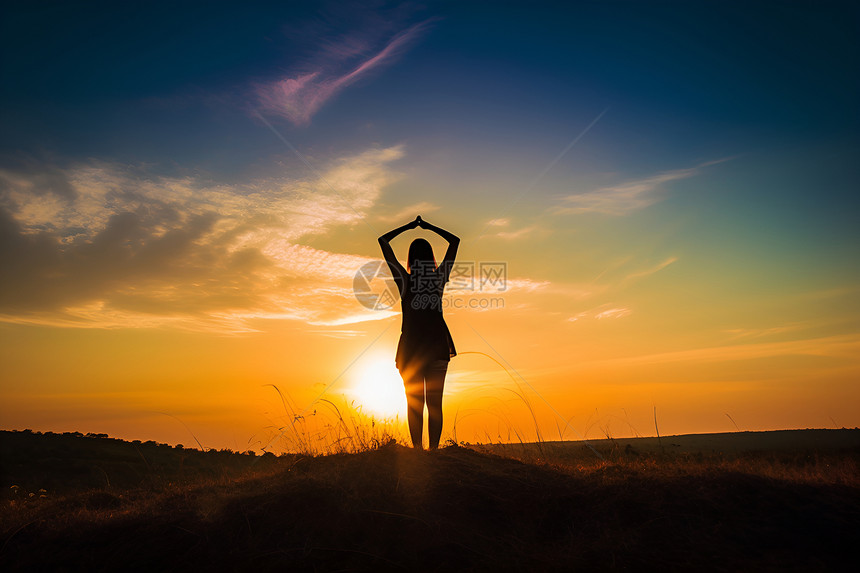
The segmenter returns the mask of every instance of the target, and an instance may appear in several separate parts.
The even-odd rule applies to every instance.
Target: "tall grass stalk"
[[[278,393],[284,411],[282,423],[269,425],[264,430],[272,431],[273,435],[260,449],[265,452],[277,449],[280,453],[296,453],[312,456],[365,451],[393,442],[405,443],[399,416],[392,419],[379,419],[375,416],[364,413],[361,407],[344,399],[340,405],[331,399],[323,398],[316,400],[321,407],[310,411],[308,407],[300,411],[296,408],[292,400],[287,396],[274,384],[268,384]]]
[[[570,424],[568,420],[563,417],[545,398],[532,387],[532,389],[535,393],[550,409],[557,417],[565,423],[565,426],[571,428],[583,442],[598,458],[603,459],[603,456]],[[458,353],[461,355],[470,354],[475,354],[483,356],[490,359],[503,369],[517,386],[522,393],[522,389],[517,379],[504,364],[492,356],[483,352],[477,351],[467,351]],[[531,385],[520,375],[524,383],[531,387]],[[527,404],[531,411],[531,406]],[[534,414],[532,409],[532,414],[534,419]]]

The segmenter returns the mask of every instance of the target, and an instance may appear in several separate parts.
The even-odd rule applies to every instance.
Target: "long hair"
[[[422,238],[417,238],[410,245],[408,253],[407,267],[407,271],[411,272],[412,267],[428,266],[432,263],[432,271],[437,267],[432,247],[428,241]]]

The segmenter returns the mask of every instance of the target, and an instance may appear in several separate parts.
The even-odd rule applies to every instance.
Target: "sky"
[[[0,428],[107,433],[117,437],[239,449],[277,448],[284,427],[313,418],[319,428],[336,403],[382,419],[404,409],[402,387],[393,364],[400,324],[398,303],[382,298],[390,284],[378,274],[378,235],[420,216],[462,237],[459,279],[447,288],[445,316],[458,350],[446,379],[444,440],[500,441],[860,426],[860,117],[856,103],[860,94],[860,9],[848,2],[530,2],[26,3],[4,10],[0,107]],[[426,236],[441,258],[445,241],[417,229],[392,241],[402,260],[412,238]]]

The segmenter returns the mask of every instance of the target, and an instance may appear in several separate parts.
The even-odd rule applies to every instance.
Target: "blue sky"
[[[392,4],[375,11],[322,3],[252,3],[241,9],[232,3],[148,4],[146,8],[111,4],[74,6],[38,3],[9,11],[4,30],[4,124],[3,150],[49,151],[64,156],[140,155],[201,163],[213,148],[252,145],[254,130],[243,115],[250,85],[329,63],[318,51],[350,38],[361,43],[367,57],[400,32],[423,22],[423,27],[398,56],[338,94],[313,116],[314,129],[286,129],[300,141],[320,145],[335,138],[354,140],[365,125],[373,124],[375,137],[474,142],[508,136],[553,149],[552,134],[572,130],[581,118],[611,105],[616,135],[632,135],[645,130],[657,149],[673,157],[680,153],[744,146],[855,140],[858,118],[854,101],[858,90],[857,9],[848,3],[669,3],[615,2],[559,3],[431,3],[423,8]],[[624,154],[625,140],[610,141]],[[351,61],[333,62],[346,69]]]
[[[608,172],[634,177],[752,153],[755,165],[783,161],[797,166],[812,178],[830,177],[828,188],[811,190],[808,183],[756,188],[763,202],[791,203],[800,215],[810,207],[800,195],[814,197],[814,209],[838,218],[857,210],[856,171],[850,164],[857,145],[858,46],[856,36],[857,8],[837,3],[665,3],[535,3],[501,2],[490,7],[482,3],[380,4],[376,11],[337,3],[270,3],[238,8],[231,3],[131,6],[106,4],[75,7],[48,4],[11,11],[5,30],[2,157],[5,164],[66,163],[96,159],[143,165],[160,174],[200,171],[216,179],[236,180],[296,159],[248,111],[260,106],[254,87],[313,70],[337,77],[379,52],[401,32],[415,30],[399,52],[326,100],[308,123],[298,125],[277,115],[269,118],[296,147],[321,162],[371,145],[407,144],[414,177],[453,187],[470,180],[501,186],[486,176],[503,165],[516,169],[502,178],[514,187],[525,187],[600,111],[609,110],[585,145],[554,167],[542,186],[551,192],[569,185],[570,178]],[[345,45],[360,46],[355,55],[338,58],[335,50]],[[504,197],[518,191],[498,189]]]

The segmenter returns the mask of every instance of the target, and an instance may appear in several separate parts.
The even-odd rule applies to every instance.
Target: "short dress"
[[[423,370],[433,362],[441,360],[446,362],[456,355],[454,343],[442,313],[442,298],[446,278],[441,267],[437,269],[427,269],[422,272],[418,269],[412,269],[413,273],[402,272],[400,277],[395,276],[395,281],[401,294],[402,327],[396,355],[396,366],[401,373],[408,369],[413,372]]]

